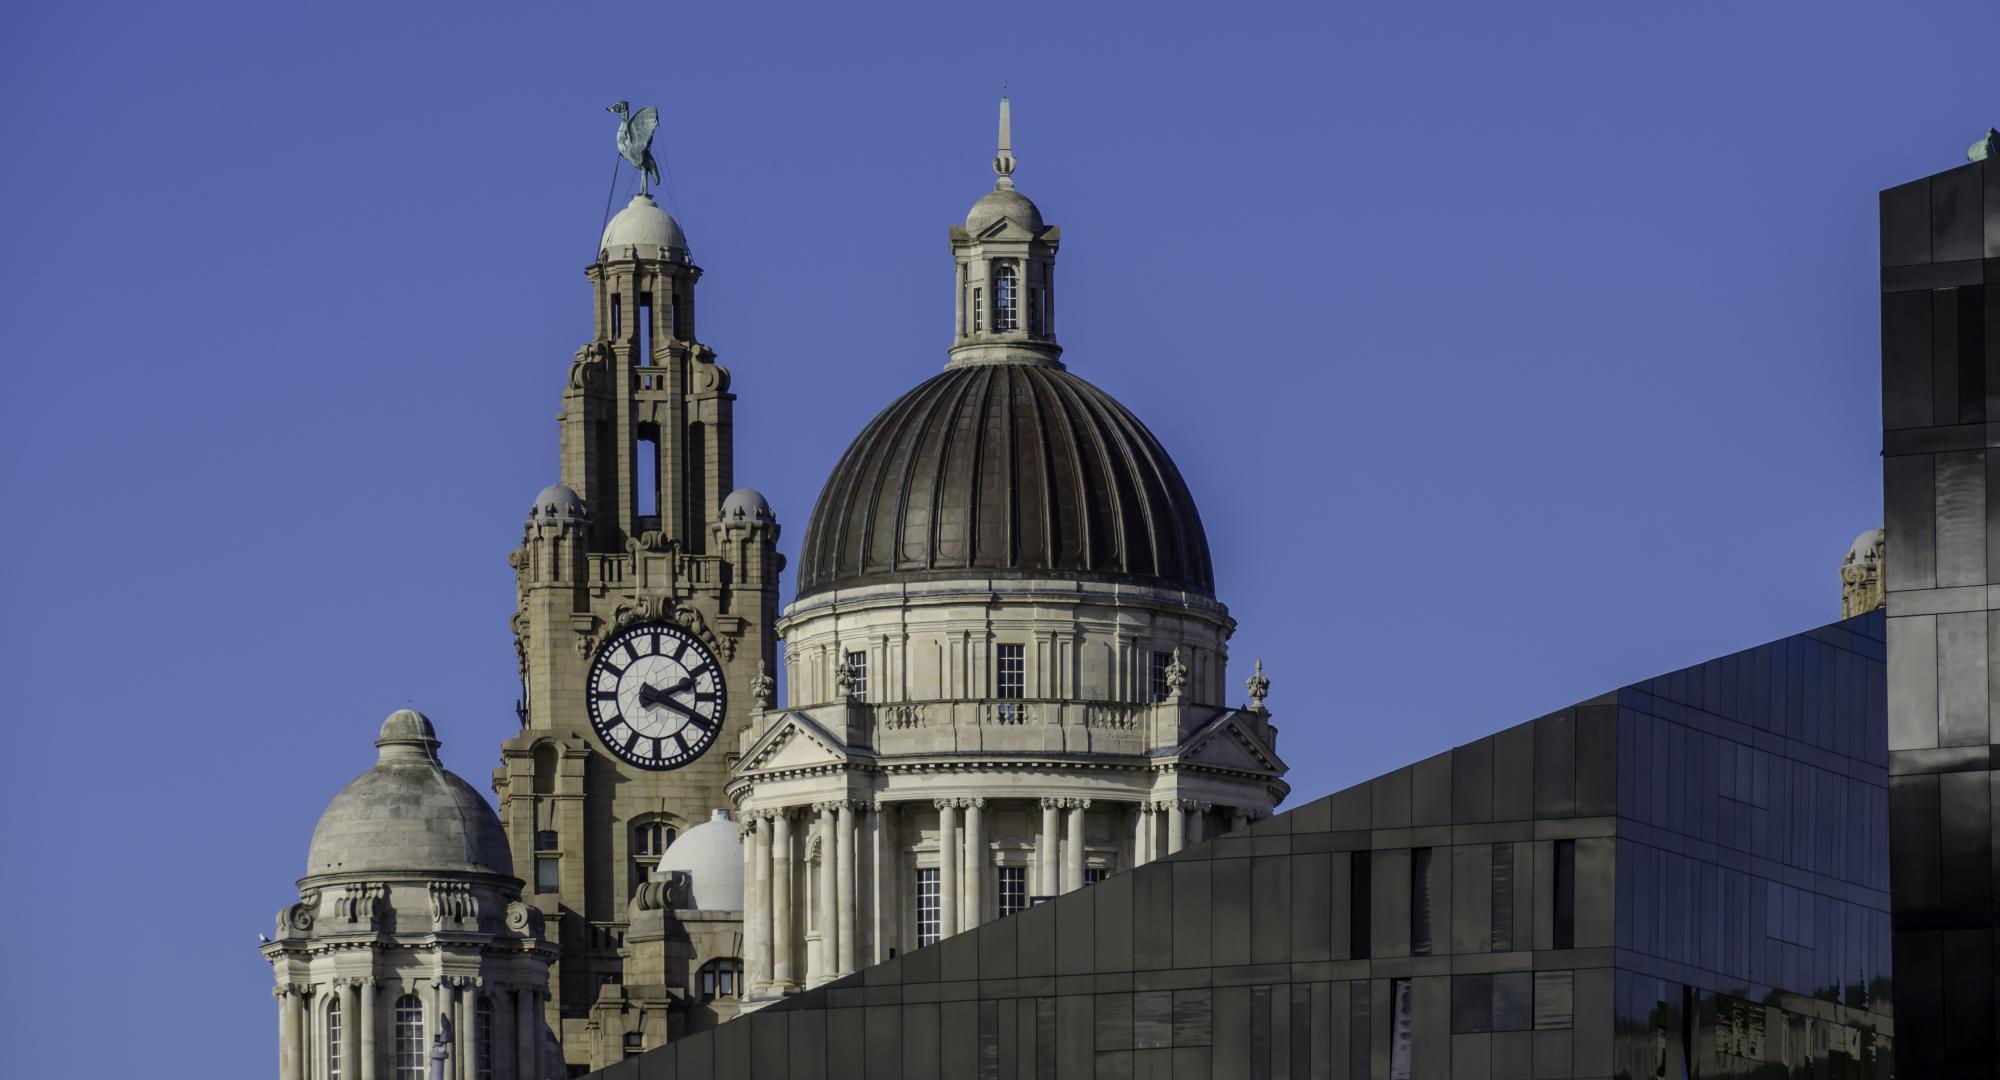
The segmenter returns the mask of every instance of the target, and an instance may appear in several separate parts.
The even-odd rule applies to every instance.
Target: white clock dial
[[[592,725],[601,741],[615,756],[643,768],[657,770],[675,769],[696,759],[713,743],[724,718],[725,690],[720,666],[702,642],[676,627],[657,624],[633,627],[615,636],[601,648],[589,674],[588,698]]]

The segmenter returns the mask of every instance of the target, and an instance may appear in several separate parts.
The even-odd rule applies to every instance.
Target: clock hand
[[[689,706],[685,705],[670,697],[657,699],[657,703],[681,714],[693,723],[705,730],[713,727],[713,721]]]

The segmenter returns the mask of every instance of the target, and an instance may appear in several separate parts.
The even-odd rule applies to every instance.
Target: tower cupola
[[[997,176],[994,189],[974,203],[963,227],[953,226],[950,235],[955,260],[957,323],[949,366],[999,362],[1060,366],[1061,350],[1055,339],[1053,272],[1060,228],[1046,225],[1037,206],[1015,188],[1013,177],[1017,162],[1012,150],[1010,104],[1001,98],[998,148],[993,164]]]

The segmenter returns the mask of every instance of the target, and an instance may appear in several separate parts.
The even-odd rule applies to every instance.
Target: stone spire
[[[1003,95],[1000,100],[999,112],[998,148],[993,165],[998,178],[995,185],[997,190],[1011,190],[1014,186],[1011,176],[1017,163],[1011,148],[1011,120],[1009,99]]]

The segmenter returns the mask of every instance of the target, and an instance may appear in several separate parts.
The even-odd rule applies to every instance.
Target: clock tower
[[[512,620],[523,684],[519,733],[504,741],[494,781],[509,847],[558,957],[550,972],[548,1019],[571,1066],[603,1066],[600,998],[623,999],[625,937],[631,900],[669,844],[729,802],[724,790],[742,729],[770,695],[779,572],[778,527],[766,501],[753,490],[733,490],[731,377],[697,335],[696,287],[700,278],[679,225],[644,192],[608,223],[586,276],[592,287],[594,332],[569,365],[559,417],[561,481],[538,494],[510,563],[516,573],[517,607]]]

